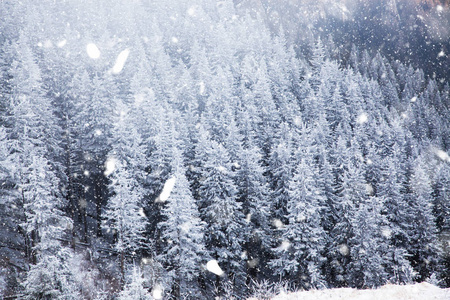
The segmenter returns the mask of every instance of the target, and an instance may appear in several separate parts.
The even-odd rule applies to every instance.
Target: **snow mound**
[[[305,291],[287,294],[281,294],[273,298],[273,300],[336,300],[340,299],[344,300],[426,300],[437,300],[450,299],[450,289],[440,289],[440,288],[428,283],[420,283],[412,285],[386,285],[378,289],[370,290],[360,290],[348,288],[317,290]]]

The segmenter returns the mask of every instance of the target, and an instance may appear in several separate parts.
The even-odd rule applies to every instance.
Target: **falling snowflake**
[[[282,221],[278,219],[274,219],[273,221],[273,225],[278,229],[280,229],[284,226],[283,225]]]
[[[210,272],[219,276],[225,275],[222,269],[220,267],[217,261],[218,260],[209,260],[206,265],[206,269]]]
[[[450,157],[447,152],[444,151],[440,149],[434,149],[435,154],[441,159],[441,160],[450,162]]]
[[[196,12],[194,7],[190,7],[187,11],[188,15],[193,16],[195,15],[195,11]]]
[[[202,80],[199,84],[199,93],[200,95],[204,95],[205,91],[205,84]]]
[[[220,166],[216,168],[221,172],[225,172],[226,170],[226,168],[222,166]]]
[[[357,118],[356,122],[359,124],[363,124],[367,122],[368,120],[368,115],[365,113],[361,113]]]
[[[86,51],[89,57],[93,59],[98,59],[100,56],[100,51],[96,45],[92,43],[88,43],[86,47]]]
[[[120,53],[116,59],[115,64],[112,70],[112,73],[115,74],[119,74],[122,70],[128,58],[130,51],[129,49],[126,49],[121,52]]]
[[[62,40],[57,43],[57,47],[60,48],[64,47],[66,45],[67,41],[68,40],[64,39]]]
[[[291,244],[289,241],[285,240],[284,240],[278,248],[278,249],[282,251],[286,251],[290,248]]]
[[[165,202],[170,196],[172,190],[173,190],[176,180],[176,178],[175,177],[171,177],[166,181],[164,185],[163,190],[160,195],[155,201],[158,202]]]
[[[162,299],[163,297],[163,292],[162,288],[158,285],[157,285],[153,288],[152,293],[152,295],[154,299]]]
[[[247,223],[250,223],[251,221],[251,217],[252,217],[251,213],[249,213],[246,215],[246,219],[245,219]]]
[[[143,209],[144,208],[141,208],[139,209],[139,213],[142,217],[146,217],[146,215]]]
[[[392,232],[389,228],[383,228],[382,231],[382,235],[386,238],[391,238]]]
[[[350,251],[348,246],[346,244],[342,244],[338,246],[338,250],[339,252],[340,253],[345,256],[349,255]]]
[[[105,163],[105,170],[104,172],[105,176],[109,176],[110,175],[115,171],[116,167],[116,159],[112,157],[111,157],[107,159]]]

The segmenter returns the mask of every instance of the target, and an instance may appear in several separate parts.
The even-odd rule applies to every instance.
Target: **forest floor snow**
[[[273,300],[354,300],[443,300],[450,299],[450,289],[442,289],[431,284],[427,283],[419,283],[412,285],[386,285],[377,289],[369,290],[361,290],[345,288],[318,290],[304,291],[286,294],[281,294],[273,298]]]

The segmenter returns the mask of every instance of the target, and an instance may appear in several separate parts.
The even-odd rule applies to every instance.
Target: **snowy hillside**
[[[419,283],[421,284],[409,285],[386,285],[378,289],[372,290],[359,290],[348,288],[321,290],[308,291],[286,294],[281,294],[272,299],[274,300],[336,300],[340,299],[344,300],[426,300],[437,300],[450,299],[450,289],[441,289],[433,285],[426,283]],[[252,300],[257,298],[249,298]]]

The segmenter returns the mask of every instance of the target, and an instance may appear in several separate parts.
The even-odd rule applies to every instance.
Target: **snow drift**
[[[440,289],[440,288],[428,283],[418,283],[420,284],[408,285],[386,285],[378,289],[370,290],[360,290],[349,288],[318,290],[305,291],[287,294],[283,293],[273,298],[273,300],[326,300],[336,299],[355,300],[425,300],[437,300],[450,299],[450,289]],[[251,298],[248,300],[255,300],[258,298]]]

